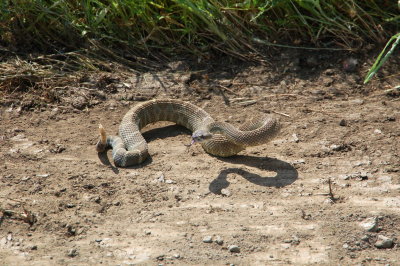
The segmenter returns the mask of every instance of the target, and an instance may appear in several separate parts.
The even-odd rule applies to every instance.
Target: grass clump
[[[0,42],[6,47],[15,47],[27,49],[59,51],[92,47],[94,43],[123,51],[134,52],[141,55],[160,50],[166,54],[187,51],[201,53],[212,48],[230,54],[237,54],[254,51],[254,43],[284,43],[289,45],[338,46],[347,49],[354,49],[367,42],[375,42],[384,43],[388,37],[396,33],[399,29],[400,12],[396,1],[318,0],[246,0],[242,1],[228,0],[106,0],[60,0],[56,1],[46,0],[4,0],[0,5]]]

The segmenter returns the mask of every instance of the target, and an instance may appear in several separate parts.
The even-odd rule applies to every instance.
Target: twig
[[[332,203],[336,203],[334,202],[339,198],[335,198],[335,197],[332,190],[332,184],[331,179],[332,178],[328,177],[328,181],[329,193],[328,192],[329,198],[332,202]]]
[[[283,113],[272,110],[273,113],[288,117],[290,117],[290,115]]]
[[[321,113],[332,116],[332,117],[339,118],[340,116],[335,114],[335,113],[322,110],[315,110],[310,108],[306,108],[307,111],[317,113]]]
[[[242,106],[246,106],[244,107],[251,105],[252,105],[258,102],[255,100],[246,100],[248,101],[239,102],[238,104]]]
[[[217,85],[217,86],[233,94],[237,96],[241,96],[239,94],[233,91],[225,86],[218,84]]]
[[[264,95],[263,97],[264,99],[267,98],[282,96],[291,97],[308,97],[304,95],[294,94],[289,94],[285,93],[287,94],[280,94]]]

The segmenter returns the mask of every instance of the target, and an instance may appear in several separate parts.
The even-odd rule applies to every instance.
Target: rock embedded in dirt
[[[156,173],[155,176],[156,177],[155,180],[157,182],[164,183],[165,181],[165,177],[163,173],[163,172],[160,171]]]
[[[231,195],[231,193],[229,189],[221,189],[221,195],[228,197],[232,196]]]
[[[300,243],[300,240],[298,236],[296,235],[292,235],[293,240],[292,238],[292,244],[297,245]]]
[[[205,243],[212,243],[212,237],[210,236],[205,236],[202,241]]]
[[[240,247],[236,245],[230,245],[229,247],[228,245],[228,250],[233,253],[240,253]]]
[[[71,249],[67,252],[67,256],[71,257],[75,257],[78,256],[79,253],[78,253],[77,249]]]
[[[371,177],[370,173],[364,172],[358,172],[360,173],[356,173],[340,175],[339,179],[340,178],[344,180],[356,180],[360,181],[367,180]]]
[[[378,221],[376,217],[369,217],[371,218],[367,218],[360,223],[359,225],[365,230],[369,232],[376,232],[378,228]]]
[[[346,120],[344,119],[342,119],[339,123],[340,126],[347,126],[348,124]]]
[[[224,243],[223,239],[219,236],[217,236],[215,241],[218,245],[222,245]]]
[[[72,101],[71,105],[75,108],[79,110],[83,110],[84,108],[88,106],[88,101],[85,97],[81,96],[77,96],[72,99]]]
[[[361,240],[366,242],[369,241],[370,237],[367,235],[365,235],[361,237]]]
[[[375,247],[380,248],[391,248],[393,245],[393,239],[386,237],[382,235],[378,235],[378,239],[375,244]]]
[[[300,141],[297,135],[298,134],[293,133],[295,134],[292,134],[293,140],[293,142],[298,143]]]

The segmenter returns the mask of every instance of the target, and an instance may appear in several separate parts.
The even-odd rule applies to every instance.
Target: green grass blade
[[[367,74],[365,80],[364,79],[364,84],[365,84],[371,80],[372,78],[381,67],[387,60],[393,52],[398,44],[400,43],[400,33],[399,33],[395,35],[391,37],[391,38],[387,43],[382,51],[379,55],[375,62]],[[389,50],[385,55],[385,52],[389,46],[394,40],[394,42]]]

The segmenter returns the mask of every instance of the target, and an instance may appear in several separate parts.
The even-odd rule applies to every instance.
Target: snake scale
[[[216,122],[207,112],[193,104],[179,100],[167,99],[157,99],[144,102],[139,104],[130,109],[125,115],[122,120],[119,127],[119,136],[106,136],[104,129],[101,125],[99,126],[101,138],[96,145],[97,152],[103,152],[112,147],[112,155],[115,165],[121,167],[126,167],[142,163],[148,156],[148,146],[146,141],[140,131],[144,127],[149,124],[159,121],[169,121],[185,127],[193,132],[192,139],[192,143],[196,142],[200,142],[204,150],[208,153],[216,156],[227,157],[234,155],[248,147],[264,144],[277,135],[280,129],[279,121],[270,116],[250,121],[238,128],[226,122]]]

